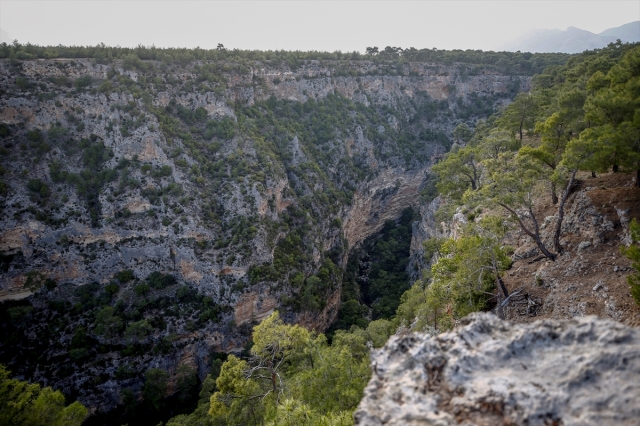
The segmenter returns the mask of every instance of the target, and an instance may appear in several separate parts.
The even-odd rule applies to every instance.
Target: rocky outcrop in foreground
[[[365,391],[365,395],[355,415],[356,425],[638,425],[640,409],[640,331],[617,322],[589,316],[565,321],[546,320],[528,324],[519,324],[503,321],[490,314],[473,314],[463,320],[463,325],[454,331],[434,337],[422,333],[393,338],[381,349],[373,354],[373,376]]]

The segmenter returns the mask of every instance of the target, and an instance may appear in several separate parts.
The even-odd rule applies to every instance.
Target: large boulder
[[[503,321],[493,315],[477,313],[465,318],[462,325],[453,331],[433,337],[426,334],[414,334],[393,337],[385,346],[372,355],[373,374],[355,416],[358,425],[639,425],[640,418],[640,330],[628,327],[620,323],[591,316],[566,320],[545,320],[527,324],[520,324]]]

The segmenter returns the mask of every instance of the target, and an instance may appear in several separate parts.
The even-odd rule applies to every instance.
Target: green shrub
[[[103,93],[109,93],[113,90],[113,86],[111,82],[107,80],[103,82],[102,82],[98,88],[98,92]]]
[[[72,361],[76,363],[80,363],[87,359],[89,356],[89,350],[86,348],[76,348],[78,349],[73,349],[69,350],[69,355]]]
[[[50,195],[50,190],[48,186],[40,179],[30,179],[27,184],[27,189],[33,193],[39,195],[43,199],[47,199]]]
[[[33,306],[18,306],[7,309],[10,320],[12,324],[17,324],[22,322],[33,310]]]
[[[94,330],[96,334],[110,338],[118,335],[122,329],[123,323],[120,317],[116,316],[114,308],[107,306],[97,313],[94,323]]]
[[[92,78],[90,75],[86,75],[76,79],[74,82],[74,86],[77,88],[84,88],[90,86],[92,82]]]
[[[146,283],[140,283],[134,287],[134,291],[135,291],[137,295],[142,296],[146,296],[150,289],[150,286]]]
[[[183,402],[189,399],[197,388],[198,382],[197,371],[193,368],[186,364],[181,364],[178,368],[176,372],[177,379],[176,382],[179,400]]]
[[[44,137],[40,129],[34,129],[28,132],[27,133],[27,139],[33,142],[39,142],[43,141]]]
[[[173,169],[168,165],[163,165],[163,166],[159,168],[154,170],[152,174],[155,178],[167,177],[172,175]]]
[[[30,88],[31,87],[31,83],[24,77],[17,77],[15,81],[16,86],[22,90],[26,90]]]
[[[65,86],[70,87],[72,84],[68,77],[63,75],[61,76],[52,77],[51,80],[55,85],[60,86]]]
[[[167,391],[169,375],[164,370],[153,368],[145,373],[145,381],[143,391],[144,398],[151,407],[159,411],[163,404],[162,401]]]
[[[51,387],[42,388],[38,385],[10,378],[12,373],[0,364],[0,389],[3,389],[0,406],[0,424],[13,425],[53,425],[80,426],[86,417],[89,411],[77,401],[65,407],[65,398],[60,391],[54,391]]]
[[[131,389],[126,388],[121,391],[122,402],[125,408],[125,413],[133,412],[138,404],[138,400],[135,394]]]
[[[129,270],[124,270],[117,273],[113,277],[122,283],[126,283],[136,278],[133,272],[133,271],[128,269]]]
[[[96,282],[91,282],[93,283],[78,286],[74,291],[74,296],[78,298],[81,304],[86,307],[92,307],[95,303],[95,294],[100,290],[100,285]]]
[[[68,132],[66,128],[59,125],[55,125],[57,126],[52,126],[47,132],[47,136],[51,142],[62,142],[65,137],[67,136]]]
[[[21,50],[15,53],[15,58],[19,60],[32,60],[37,58],[37,56]]]
[[[139,342],[143,340],[152,332],[153,332],[153,328],[150,323],[146,320],[142,320],[130,323],[127,327],[125,331],[125,336],[129,341],[134,343]]]
[[[88,147],[84,149],[82,157],[83,164],[90,169],[95,170],[99,170],[104,162],[108,161],[113,155],[112,151],[105,147],[104,143],[100,142],[98,143],[89,145]]]
[[[637,218],[633,218],[629,226],[631,236],[633,243],[628,247],[621,246],[621,252],[632,262],[632,266],[635,270],[635,274],[630,274],[627,278],[628,283],[630,286],[630,292],[636,303],[640,305],[640,246],[638,243],[640,240],[640,225],[636,219]]]
[[[227,140],[233,138],[235,131],[235,121],[229,117],[225,117],[220,120],[212,120],[207,123],[207,127],[203,137],[206,139],[210,139],[214,137],[221,139]]]
[[[132,378],[136,376],[136,374],[133,368],[128,364],[124,364],[126,365],[120,365],[115,373],[116,379],[121,380]]]
[[[129,54],[124,57],[123,62],[123,69],[128,70],[136,69],[140,71],[145,71],[147,67],[137,55],[133,54]]]
[[[158,289],[162,289],[169,286],[173,285],[177,282],[176,278],[170,274],[163,274],[157,271],[151,273],[147,278],[147,282],[151,288]]]
[[[119,287],[118,284],[112,282],[105,286],[104,290],[107,295],[112,296],[115,294],[119,291]]]

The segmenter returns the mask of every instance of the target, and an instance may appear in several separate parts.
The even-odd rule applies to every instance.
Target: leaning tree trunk
[[[542,241],[540,237],[538,224],[530,206],[529,210],[534,224],[534,231],[529,230],[522,220],[514,210],[505,204],[499,202],[499,205],[506,209],[510,213],[516,218],[523,232],[524,232],[533,239],[537,246],[544,256],[553,261],[555,261],[557,257],[557,254],[550,252],[546,247]]]
[[[497,306],[496,311],[501,319],[505,319],[504,311],[502,306],[502,302],[510,296],[507,289],[497,267],[495,256],[492,260],[492,268],[494,272],[496,278],[496,282],[498,285],[499,291],[497,295]],[[503,293],[501,298],[500,293]]]
[[[500,295],[501,293],[499,292],[497,296],[497,301],[496,312],[498,316],[501,320],[505,320],[506,318],[502,305],[503,301],[503,299]]]
[[[562,226],[564,215],[564,207],[567,199],[571,191],[575,178],[577,170],[574,170],[564,191],[562,198],[558,207],[558,216],[555,229],[554,236],[554,245],[555,249],[559,254],[563,253],[563,249],[560,243],[560,238]]]
[[[521,120],[519,128],[519,133],[520,141],[522,144],[523,138],[523,126],[524,122],[522,121]]]
[[[506,299],[509,295],[508,291],[500,274],[496,264],[496,260],[494,256],[492,256],[492,263],[491,265],[494,273],[496,277],[496,284],[497,282],[499,288],[502,292]]]
[[[638,170],[637,171],[636,176],[635,187],[640,187],[640,169]]]
[[[496,278],[500,288],[502,292],[504,297],[507,298],[509,295],[509,293],[505,285],[503,280],[499,274],[497,272],[496,274]]]
[[[556,183],[552,181],[550,185],[551,195],[552,202],[555,206],[558,202],[558,199],[556,191]]]

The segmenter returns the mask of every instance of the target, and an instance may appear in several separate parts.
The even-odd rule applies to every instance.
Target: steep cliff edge
[[[355,416],[357,425],[502,425],[521,424],[536,425],[559,424],[567,425],[636,424],[640,410],[635,402],[640,398],[640,386],[632,378],[640,374],[640,331],[611,320],[603,320],[592,316],[567,320],[544,320],[525,325],[503,321],[490,314],[471,314],[455,331],[435,336],[416,334],[392,337],[383,348],[373,353],[373,375]]]

